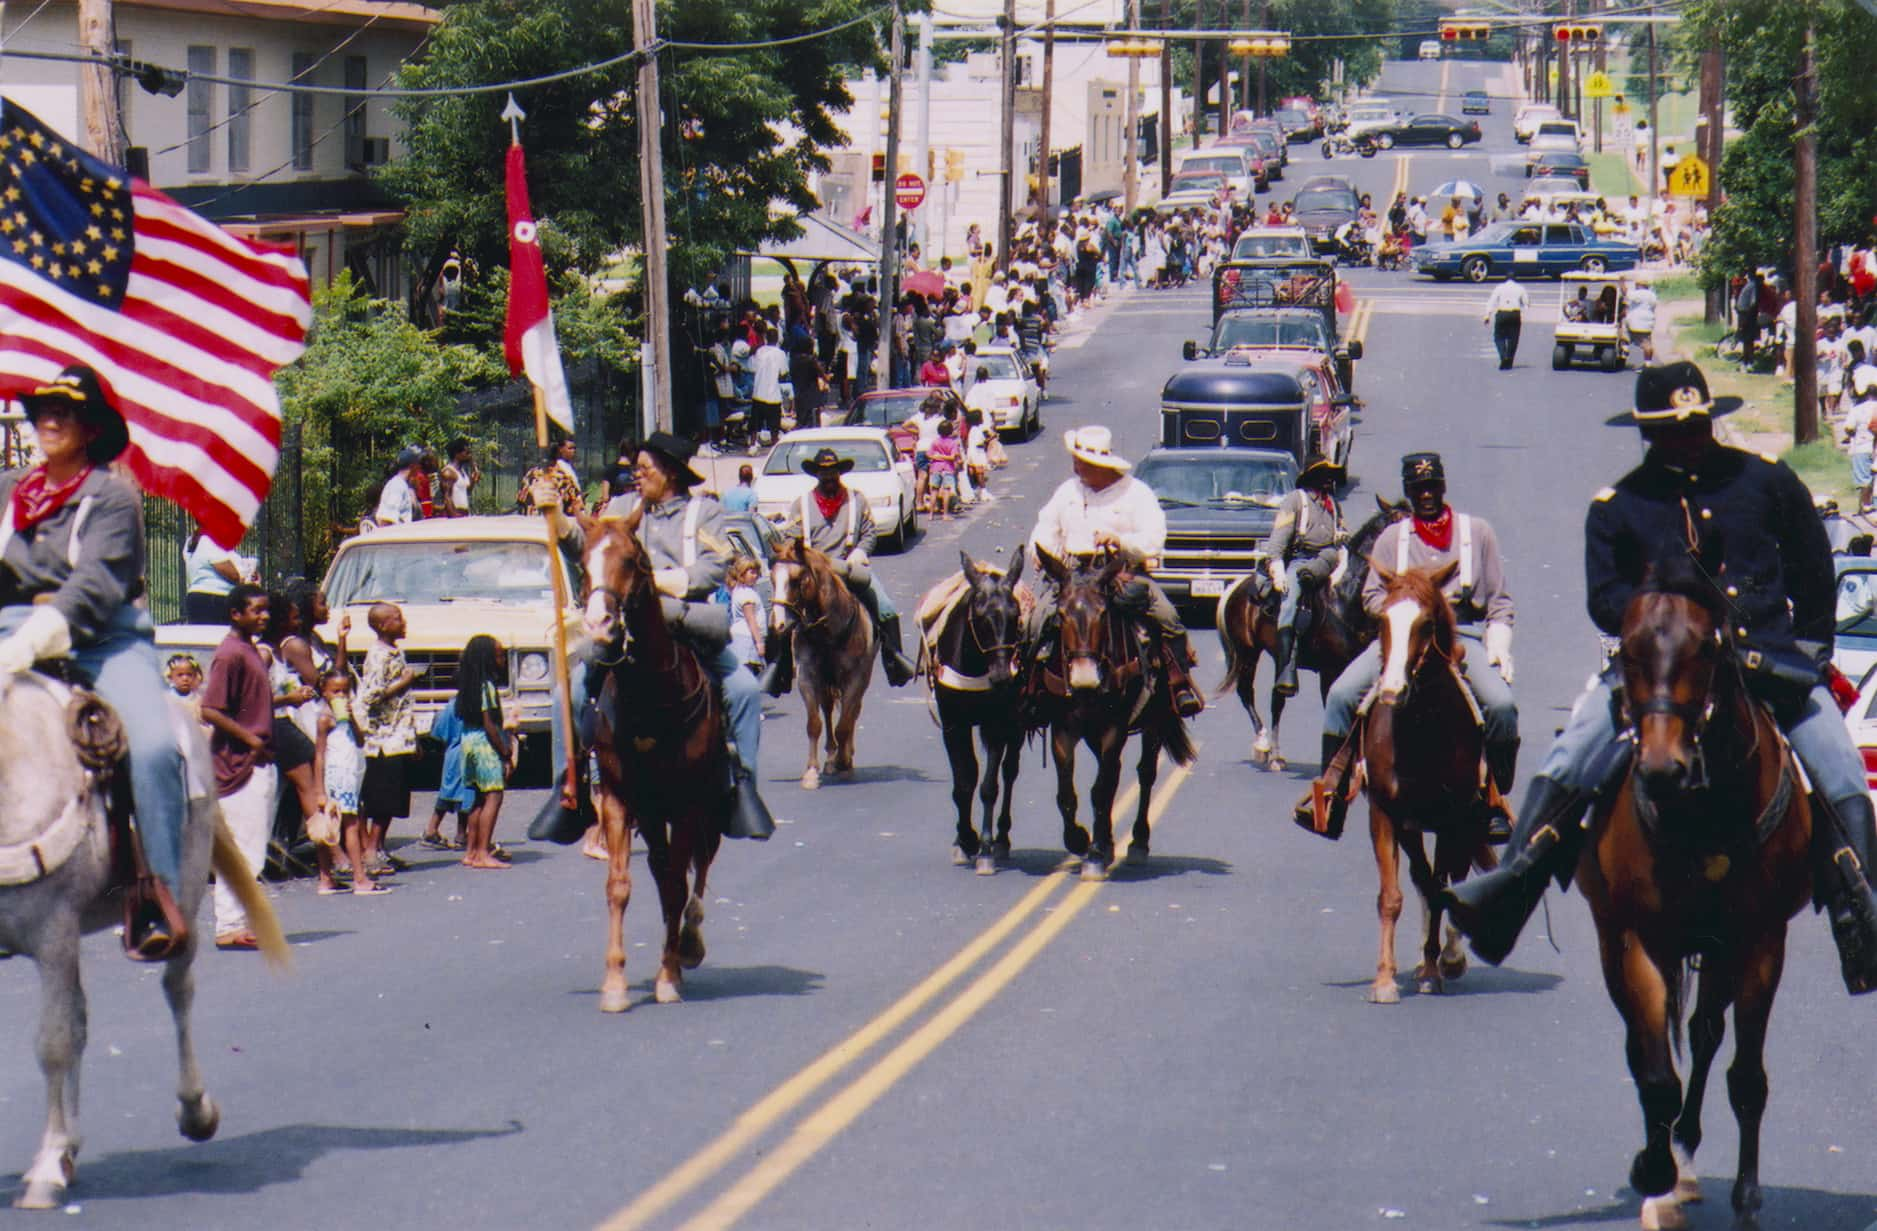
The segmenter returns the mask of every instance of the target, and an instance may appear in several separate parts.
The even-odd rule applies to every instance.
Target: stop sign
[[[898,176],[895,183],[895,198],[899,207],[910,210],[922,205],[926,195],[925,181],[915,173],[908,172]]]

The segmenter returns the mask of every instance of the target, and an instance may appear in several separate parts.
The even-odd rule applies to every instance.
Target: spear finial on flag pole
[[[520,145],[519,128],[520,121],[526,118],[526,114],[516,101],[514,96],[511,92],[507,97],[506,104],[499,118],[508,121],[511,129],[511,145]]]

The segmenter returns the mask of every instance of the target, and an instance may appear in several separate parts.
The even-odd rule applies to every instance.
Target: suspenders
[[[680,564],[688,570],[695,565],[697,558],[697,530],[702,511],[702,502],[694,498],[687,498],[687,503],[683,518],[680,557]],[[644,544],[645,526],[642,522],[639,531],[640,543]]]
[[[68,540],[67,553],[69,567],[76,569],[80,559],[81,533],[88,515],[95,503],[95,496],[86,495],[80,498],[74,516]],[[15,535],[15,529],[11,501],[9,500],[0,516],[0,556],[4,554]]]
[[[1459,597],[1463,602],[1470,600],[1475,582],[1472,524],[1471,516],[1457,513],[1457,540],[1459,567]],[[1399,573],[1408,569],[1408,553],[1411,528],[1404,524],[1398,537],[1396,548],[1395,571]]]
[[[847,494],[846,517],[846,525],[842,543],[843,553],[852,551],[857,542],[857,509],[858,495],[850,489]],[[801,495],[799,511],[803,535],[807,536],[811,522],[811,504],[813,489]]]

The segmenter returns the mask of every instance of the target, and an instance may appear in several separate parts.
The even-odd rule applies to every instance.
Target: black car
[[[1282,180],[1284,165],[1287,159],[1287,147],[1280,137],[1268,129],[1261,128],[1236,134],[1222,144],[1243,145],[1261,157],[1267,181]]]
[[[1378,147],[1443,145],[1456,149],[1482,140],[1482,131],[1477,121],[1463,120],[1441,114],[1417,115],[1400,124],[1372,130],[1372,135]]]
[[[1484,90],[1469,90],[1463,95],[1462,104],[1462,111],[1463,115],[1484,114],[1491,114],[1489,97]]]
[[[1137,464],[1133,474],[1154,490],[1167,519],[1167,533],[1161,561],[1153,574],[1174,603],[1213,606],[1235,582],[1257,569],[1259,544],[1271,533],[1277,504],[1295,485],[1297,460],[1286,452],[1257,448],[1152,448]]]
[[[1588,190],[1590,171],[1587,159],[1583,155],[1559,151],[1550,151],[1533,156],[1526,166],[1526,173],[1530,178],[1545,177],[1569,178],[1575,181],[1580,188]]]
[[[1292,109],[1282,109],[1273,113],[1273,118],[1285,133],[1288,142],[1297,143],[1312,141],[1319,135],[1315,120],[1304,111]]]
[[[1337,247],[1335,236],[1338,229],[1358,217],[1360,206],[1359,197],[1352,185],[1342,178],[1325,176],[1308,179],[1292,199],[1293,223],[1305,229],[1313,248],[1319,254],[1332,251]]]

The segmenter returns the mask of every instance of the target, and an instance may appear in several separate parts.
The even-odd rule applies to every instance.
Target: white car
[[[1581,132],[1574,121],[1561,119],[1547,119],[1539,123],[1528,142],[1531,157],[1547,152],[1581,153],[1583,144]]]
[[[1243,147],[1217,146],[1183,154],[1177,172],[1217,173],[1225,176],[1227,183],[1241,201],[1249,201],[1255,193],[1255,177],[1250,161],[1250,151]]]
[[[1519,107],[1515,114],[1513,124],[1515,139],[1520,143],[1529,143],[1541,122],[1558,120],[1561,114],[1556,106],[1549,103],[1529,102]]]
[[[1192,171],[1175,174],[1169,184],[1169,191],[1154,207],[1159,214],[1170,214],[1190,209],[1210,210],[1216,207],[1230,186],[1227,177],[1215,171]]]
[[[1383,127],[1391,127],[1400,123],[1403,118],[1402,113],[1390,103],[1366,101],[1351,105],[1347,112],[1344,135],[1352,140],[1362,133]]]
[[[895,549],[905,549],[917,529],[914,474],[911,459],[900,453],[884,429],[848,426],[799,429],[784,434],[768,455],[754,484],[757,513],[772,522],[785,523],[798,507],[802,496],[815,486],[815,479],[804,472],[801,465],[825,447],[856,463],[842,480],[847,488],[864,500],[882,539],[891,542]]]
[[[1021,354],[1006,346],[986,346],[965,357],[974,377],[977,368],[986,368],[989,374],[982,380],[972,380],[966,399],[968,406],[986,409],[990,425],[1001,434],[1011,434],[1028,440],[1041,431],[1040,407],[1041,393],[1029,364]]]
[[[1438,40],[1423,40],[1419,46],[1418,52],[1420,60],[1439,60],[1442,55],[1442,46]]]

